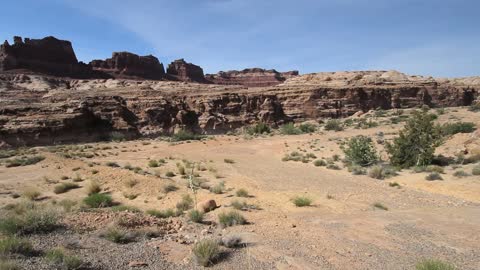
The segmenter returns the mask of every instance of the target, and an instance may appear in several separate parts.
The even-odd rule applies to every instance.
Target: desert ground
[[[61,248],[82,260],[82,267],[88,269],[202,269],[192,257],[192,248],[195,242],[205,238],[219,239],[233,237],[241,240],[239,247],[221,247],[221,254],[209,268],[214,269],[415,269],[415,264],[424,259],[437,259],[451,263],[458,269],[472,270],[480,268],[480,176],[471,174],[478,163],[443,165],[442,180],[426,181],[427,172],[415,172],[411,169],[401,169],[396,175],[380,180],[365,174],[353,175],[342,162],[344,155],[340,144],[356,135],[371,136],[383,160],[388,161],[383,143],[395,137],[404,124],[403,120],[392,123],[393,110],[379,114],[371,113],[342,120],[367,118],[380,124],[369,128],[347,126],[341,131],[327,131],[320,125],[317,131],[308,134],[285,135],[274,132],[267,135],[251,136],[243,134],[209,136],[199,140],[172,142],[166,138],[40,147],[19,150],[30,155],[40,155],[46,158],[36,164],[7,168],[5,158],[0,160],[0,205],[4,215],[28,201],[61,211],[60,227],[52,232],[24,235],[38,255],[12,255],[7,259],[23,269],[57,269],[42,254],[53,248]],[[187,194],[197,202],[213,199],[219,207],[205,214],[203,223],[191,222],[187,215],[163,218],[145,214],[149,210],[175,209],[178,202]],[[479,130],[473,133],[459,133],[450,137],[437,149],[436,154],[454,158],[468,149],[471,153],[480,149]],[[100,183],[103,193],[110,194],[117,206],[89,209],[82,204],[91,182]],[[447,108],[438,115],[437,123],[462,121],[480,123],[480,113],[461,108]],[[246,218],[247,224],[225,227],[218,223],[218,215],[233,210],[232,203],[242,203],[237,211]],[[128,232],[143,232],[127,243],[115,243],[104,238],[105,230],[113,226],[121,227]],[[57,194],[53,191],[56,186],[66,182],[76,183],[79,187]],[[297,207],[291,200],[297,196],[303,196],[312,200],[311,206]],[[310,156],[304,162],[284,159],[293,152]],[[328,166],[315,166],[313,161],[323,159],[327,162]],[[194,192],[189,179],[198,181],[200,188]],[[239,189],[247,190],[248,194],[236,194]]]

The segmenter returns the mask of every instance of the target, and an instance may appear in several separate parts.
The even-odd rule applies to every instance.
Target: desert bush
[[[343,149],[345,156],[347,162],[353,164],[358,165],[363,167],[372,165],[378,161],[378,157],[377,152],[371,138],[364,136],[357,136],[350,139],[347,143],[347,147]]]
[[[126,244],[135,241],[136,235],[135,233],[127,231],[127,230],[115,227],[109,227],[111,228],[107,228],[107,230],[101,234],[102,237],[114,243],[122,244]]]
[[[166,177],[174,177],[175,175],[176,174],[170,171],[169,171],[167,172],[166,173]]]
[[[54,188],[54,193],[57,194],[65,193],[73,189],[76,189],[80,187],[78,184],[74,183],[63,183],[56,185]]]
[[[342,131],[343,129],[343,125],[340,120],[334,119],[332,119],[327,121],[324,128],[325,128],[325,130]]]
[[[163,192],[166,193],[173,192],[179,189],[178,188],[176,185],[172,184],[168,184],[163,187]]]
[[[78,257],[66,254],[66,252],[62,249],[56,248],[58,249],[53,249],[48,251],[45,255],[45,257],[49,262],[53,264],[60,269],[69,270],[73,270],[80,269],[83,263]]]
[[[194,258],[198,264],[205,267],[210,265],[214,263],[214,262],[218,257],[220,253],[220,251],[219,246],[217,241],[212,239],[203,239],[194,244],[192,251]]]
[[[302,131],[294,126],[294,123],[288,123],[281,126],[280,127],[280,133],[286,135],[294,135],[301,134],[302,132]]]
[[[429,259],[425,259],[427,260],[422,260],[422,261],[416,264],[416,270],[455,270],[456,268],[452,265],[448,263],[439,260]]]
[[[21,214],[8,215],[4,217],[0,220],[0,232],[1,232],[7,235],[21,235],[34,234],[47,233],[52,231],[59,227],[58,221],[60,216],[58,212],[48,208],[40,208],[36,206],[32,206],[34,207],[24,210]]]
[[[233,164],[236,162],[232,159],[224,159],[224,162],[228,164]]]
[[[77,202],[72,200],[66,199],[64,199],[60,201],[59,200],[58,205],[62,207],[65,212],[71,212],[73,208],[73,207],[77,205]]]
[[[399,136],[395,138],[393,144],[389,143],[386,144],[386,150],[390,157],[390,161],[393,165],[405,168],[416,166],[425,166],[430,164],[433,159],[435,150],[441,143],[441,135],[439,129],[435,127],[433,122],[435,118],[433,115],[424,110],[423,112],[415,111],[407,122],[403,130],[401,130]]]
[[[368,175],[372,178],[381,180],[392,176],[396,175],[396,172],[392,169],[391,168],[379,165],[375,165],[377,166],[373,166],[368,172]]]
[[[98,208],[109,207],[113,205],[113,200],[111,196],[107,194],[95,193],[86,197],[83,201],[88,207],[93,208]]]
[[[478,176],[479,174],[480,176],[480,165],[476,165],[476,166],[472,168],[472,175]]]
[[[390,187],[394,187],[401,188],[401,185],[399,183],[395,182],[390,182],[389,185]]]
[[[77,173],[72,179],[73,182],[82,182],[83,180],[83,178]]]
[[[316,126],[312,124],[306,123],[302,124],[300,124],[298,128],[299,128],[302,133],[312,133],[316,131]]]
[[[105,165],[113,168],[117,168],[121,166],[117,163],[115,162],[106,162]]]
[[[31,201],[37,200],[41,195],[41,192],[36,189],[32,188],[27,188],[22,194],[23,197]]]
[[[204,213],[198,210],[194,209],[193,209],[188,212],[188,217],[190,221],[197,223],[202,223],[204,217]]]
[[[353,165],[348,167],[348,171],[352,173],[354,175],[365,175],[367,173],[366,169],[362,167],[357,165]]]
[[[462,170],[458,170],[454,172],[453,175],[454,176],[459,178],[464,177],[470,176],[469,175],[469,174]]]
[[[205,137],[187,130],[181,130],[176,133],[172,135],[172,140],[175,141],[181,141],[196,140],[200,140]]]
[[[132,188],[138,184],[138,181],[135,179],[129,179],[125,181],[125,186],[129,188]]]
[[[444,124],[440,127],[442,135],[447,136],[453,135],[459,133],[470,133],[476,130],[475,125],[475,124],[471,122],[456,122],[454,123],[446,123]]]
[[[46,158],[43,156],[32,156],[30,157],[23,157],[11,159],[5,161],[6,164],[4,165],[8,168],[11,167],[15,167],[24,166],[33,165],[39,162],[44,160]]]
[[[246,133],[250,135],[265,134],[267,134],[271,132],[270,128],[267,124],[263,123],[259,123],[257,124],[246,128]]]
[[[102,187],[100,183],[98,181],[94,180],[91,180],[87,187],[87,194],[90,195],[100,193],[102,191]]]
[[[239,212],[232,210],[232,211],[221,213],[218,216],[219,222],[223,227],[227,227],[231,226],[240,225],[246,224],[246,219]]]
[[[385,210],[383,211],[388,211],[388,207],[387,207],[381,203],[377,202],[373,204],[374,207],[378,209]]]
[[[225,189],[225,185],[223,181],[214,186],[210,188],[210,192],[217,194],[221,194],[223,193]]]
[[[19,254],[27,256],[32,255],[34,252],[33,245],[32,247],[31,243],[26,240],[19,238],[10,236],[3,239],[0,239],[0,255]]]
[[[436,172],[433,172],[429,174],[424,178],[429,181],[439,180],[443,180],[443,179],[440,174]]]
[[[154,160],[150,160],[148,163],[148,166],[154,168],[159,167],[159,165],[158,161]]]
[[[467,110],[474,112],[480,112],[480,102],[477,103],[473,104],[469,107],[469,109]]]
[[[186,170],[184,166],[179,164],[177,164],[178,173],[181,175],[186,175]]]
[[[176,204],[176,207],[178,211],[184,211],[188,210],[193,207],[193,200],[190,195],[186,194],[182,196],[182,200]]]
[[[292,200],[295,205],[295,206],[300,207],[310,206],[312,203],[313,202],[312,199],[305,196],[297,196]]]
[[[236,196],[239,197],[249,197],[249,194],[247,190],[242,188],[240,190],[239,188],[236,192]]]
[[[221,239],[220,244],[228,248],[234,248],[242,246],[242,237],[238,235],[227,235]]]
[[[326,161],[322,159],[323,160],[316,160],[313,162],[315,166],[319,167],[320,166],[325,166],[327,165]]]
[[[444,173],[444,168],[440,166],[436,165],[430,165],[425,168],[426,173],[427,172],[433,173],[437,173],[441,174]]]
[[[163,218],[174,217],[179,215],[179,213],[174,211],[173,209],[160,210],[156,210],[152,209],[146,211],[147,214],[158,218]]]
[[[0,269],[3,270],[20,270],[23,269],[19,267],[14,261],[10,261],[2,258],[0,256]]]
[[[338,165],[334,164],[329,164],[325,167],[328,169],[335,170],[340,170],[340,167]]]
[[[132,200],[136,199],[139,195],[140,194],[129,192],[125,192],[124,191],[123,196],[126,198],[130,200]]]
[[[111,132],[110,136],[110,140],[115,142],[119,142],[127,140],[126,139],[126,137],[123,133],[116,131],[112,132]]]

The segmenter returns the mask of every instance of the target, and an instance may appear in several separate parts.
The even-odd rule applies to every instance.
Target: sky
[[[166,65],[176,59],[183,58],[187,61],[201,66],[207,74],[220,71],[258,67],[280,71],[299,70],[301,74],[326,71],[365,70],[396,70],[410,74],[440,77],[459,77],[480,75],[480,1],[476,0],[167,0],[15,0],[2,3],[2,14],[0,18],[0,39],[6,39],[11,42],[14,35],[33,38],[40,38],[51,35],[58,38],[72,41],[78,59],[85,62],[108,58],[115,51],[128,51],[141,55],[153,54]]]

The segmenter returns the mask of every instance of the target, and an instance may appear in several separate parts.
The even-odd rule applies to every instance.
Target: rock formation
[[[167,69],[167,74],[169,79],[187,82],[194,82],[205,83],[206,81],[204,75],[203,69],[195,64],[187,63],[184,59],[180,59],[174,61],[170,63]]]
[[[288,79],[299,75],[298,71],[292,71],[280,73],[275,70],[268,70],[257,68],[250,69],[245,69],[241,71],[230,71],[224,72],[222,71],[216,74],[207,74],[205,79],[215,84],[226,85],[242,85],[248,87],[265,87],[277,85],[282,83]]]
[[[480,81],[478,77],[455,79],[437,79],[429,77],[410,76],[394,71],[372,71],[368,72],[343,72],[310,74],[292,78],[277,86],[254,88],[208,84],[191,84],[179,82],[111,79],[81,80],[19,74],[0,74],[0,144],[18,145],[40,145],[60,143],[93,141],[108,138],[114,133],[122,134],[127,137],[154,136],[171,133],[182,128],[205,134],[222,133],[260,122],[276,125],[291,121],[321,120],[327,118],[336,118],[349,116],[359,111],[365,112],[374,109],[408,108],[428,105],[432,107],[465,106],[480,100]]]
[[[59,40],[51,36],[40,39],[33,39],[25,38],[25,41],[20,37],[14,37],[14,44],[10,45],[7,40],[0,47],[0,71],[4,71],[22,69],[59,76],[91,78],[99,77],[99,74],[94,73],[86,64],[79,62],[76,57],[71,44],[69,41]]]
[[[145,56],[139,56],[135,54],[127,52],[114,52],[111,58],[104,60],[94,60],[88,64],[95,70],[107,73],[115,78],[139,78],[157,80],[164,79],[165,77],[164,65],[155,57],[151,55]]]

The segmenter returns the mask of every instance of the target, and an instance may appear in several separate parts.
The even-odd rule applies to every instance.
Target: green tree
[[[427,112],[429,111],[425,109],[421,111],[415,111],[407,122],[404,128],[400,133],[399,136],[394,139],[393,143],[387,143],[386,148],[388,154],[389,154],[391,164],[397,166],[404,168],[415,166],[424,166],[429,165],[434,157],[435,150],[442,142],[442,136],[439,128],[434,123],[435,115]]]
[[[371,138],[364,136],[357,136],[352,138],[348,141],[347,146],[343,151],[344,151],[347,162],[357,165],[365,167],[365,166],[369,166],[375,163],[378,159],[377,152]]]

